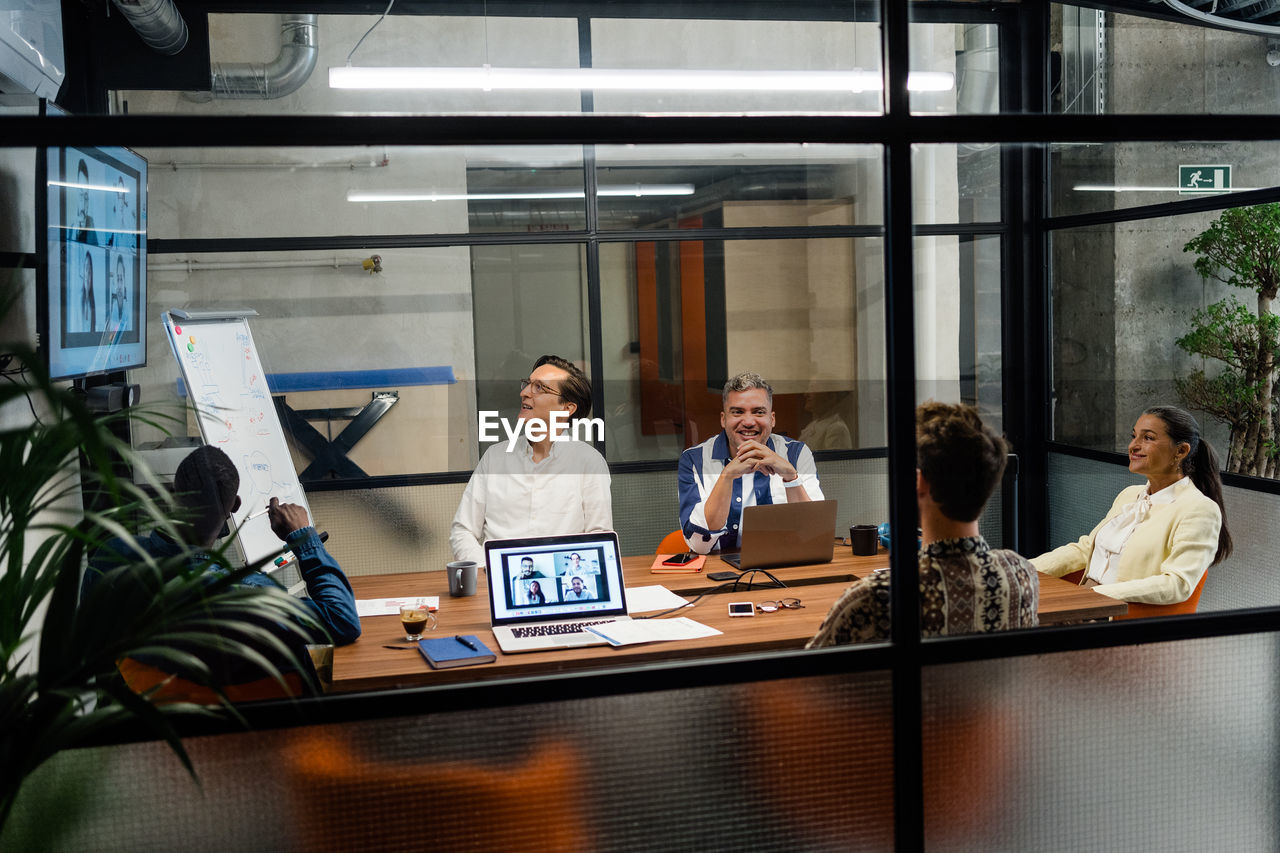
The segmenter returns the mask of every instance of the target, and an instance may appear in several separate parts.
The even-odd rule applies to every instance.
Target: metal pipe
[[[963,32],[964,49],[957,57],[957,112],[964,114],[986,114],[999,112],[999,59],[998,26],[986,24],[971,24],[965,26]]]
[[[238,261],[208,261],[190,260],[171,263],[148,263],[147,268],[148,272],[188,272],[226,270],[316,268],[360,267],[371,273],[382,272],[381,258],[378,254],[368,258],[358,259],[323,258],[311,259],[277,259]]]
[[[172,0],[112,0],[115,6],[125,17],[148,46],[164,55],[175,55],[187,45],[188,31],[185,21]]]
[[[317,14],[291,14],[281,16],[281,44],[279,54],[269,63],[213,63],[211,70],[211,85],[209,93],[187,93],[191,100],[206,101],[212,98],[235,99],[271,99],[283,97],[296,91],[307,81],[314,70],[318,59],[318,37]]]
[[[384,155],[381,159],[366,161],[338,161],[316,162],[283,161],[279,162],[251,161],[217,162],[195,161],[152,161],[151,170],[163,168],[172,171],[192,169],[205,170],[237,170],[250,171],[254,170],[287,171],[306,169],[350,171],[385,167],[389,165],[389,157]]]

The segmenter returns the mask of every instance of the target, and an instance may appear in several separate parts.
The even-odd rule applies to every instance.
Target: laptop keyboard
[[[610,624],[616,621],[612,619],[602,620],[527,626],[510,628],[513,637],[520,638],[585,633],[584,628],[591,626]]]

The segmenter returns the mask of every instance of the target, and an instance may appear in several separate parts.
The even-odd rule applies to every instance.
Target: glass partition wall
[[[19,123],[15,144],[128,143],[152,162],[149,319],[168,307],[250,307],[266,371],[327,373],[393,367],[450,367],[453,381],[398,389],[397,406],[348,453],[363,476],[325,471],[307,486],[316,517],[328,516],[335,554],[353,574],[434,568],[447,556],[447,524],[480,451],[476,412],[510,413],[532,357],[557,351],[590,374],[625,554],[648,554],[675,524],[674,466],[680,452],[719,430],[719,386],[736,371],[759,370],[776,386],[777,431],[807,440],[845,522],[887,519],[896,531],[915,527],[913,408],[924,399],[968,402],[1010,439],[1015,458],[981,522],[987,541],[1031,555],[1088,531],[1127,474],[1117,454],[1134,407],[1205,363],[1177,348],[1174,316],[1223,296],[1172,260],[1229,202],[1177,194],[1158,159],[1180,166],[1235,164],[1246,201],[1270,201],[1266,131],[1237,124],[1192,147],[1184,129],[1119,115],[1104,126],[1087,114],[1134,111],[1125,63],[1099,46],[1135,51],[1129,16],[1054,4],[885,3],[649,4],[635,13],[586,3],[408,6],[376,26],[377,15],[209,15],[211,53],[230,64],[269,57],[301,27],[319,31],[317,69],[300,88],[276,100],[211,99],[124,83],[83,95],[117,116]],[[295,707],[247,707],[254,735],[219,734],[200,747],[223,808],[241,810],[230,778],[263,770],[250,756],[280,757],[286,774],[312,767],[305,785],[336,785],[300,746],[322,738],[334,761],[354,760],[370,793],[397,763],[439,756],[440,779],[459,784],[497,766],[532,784],[610,783],[588,810],[609,833],[567,840],[593,850],[634,847],[636,821],[663,815],[678,846],[974,848],[1052,843],[1028,825],[1057,801],[1098,804],[1073,781],[1047,786],[1072,742],[1019,721],[1041,708],[1063,717],[1092,670],[1123,668],[1133,680],[1088,688],[1089,702],[1117,712],[1134,691],[1161,708],[1176,675],[1202,717],[1224,696],[1274,697],[1276,684],[1243,690],[1210,663],[1230,647],[1248,656],[1238,672],[1273,672],[1269,612],[1198,615],[1175,622],[1098,624],[921,642],[915,550],[892,550],[892,633],[883,644],[655,664],[541,680],[321,699]],[[695,752],[682,800],[735,779],[742,797],[772,796],[777,819],[736,822],[719,807],[690,806],[672,819],[670,796],[626,794],[664,781],[617,749],[618,731],[631,731],[657,760]],[[107,764],[122,783],[167,760],[156,744],[113,742],[56,759],[31,796],[53,796],[88,763]],[[349,90],[331,87],[328,69],[421,64],[466,72],[470,88]],[[594,69],[652,72],[643,85],[602,77],[566,88],[508,89],[492,74],[511,67],[525,75]],[[1251,579],[1268,547],[1241,532],[1249,560],[1226,568],[1222,609],[1274,605]],[[970,782],[996,802],[1012,777],[1027,794],[1009,819],[979,820],[955,792]],[[179,403],[174,366],[158,351],[137,377],[148,399]],[[1113,786],[1121,776],[1122,732],[1107,731],[1090,761]],[[1230,513],[1260,518],[1255,477],[1228,478]],[[1199,754],[1145,768],[1175,790],[1195,775]],[[534,720],[570,721],[582,735],[566,768],[565,753]],[[712,89],[715,71],[782,76],[729,92]],[[1262,715],[1239,715],[1231,729],[1268,746],[1275,737]],[[368,390],[289,404],[328,412],[360,405]],[[1218,829],[1247,846],[1266,822],[1221,823]],[[105,809],[76,838],[91,844],[113,836]],[[1061,815],[1054,842],[1099,841]],[[1126,810],[1108,804],[1107,826],[1126,844]],[[1203,37],[1202,28],[1134,17],[1145,26]],[[309,805],[291,802],[289,812],[313,832]],[[1167,816],[1158,792],[1133,807]],[[310,426],[330,438],[343,423],[319,419]],[[420,826],[377,807],[387,825]],[[528,802],[512,813],[541,826]],[[1258,775],[1275,791],[1273,760]],[[162,439],[139,429],[135,445]],[[1229,445],[1221,424],[1206,433]],[[781,821],[796,834],[771,837]]]

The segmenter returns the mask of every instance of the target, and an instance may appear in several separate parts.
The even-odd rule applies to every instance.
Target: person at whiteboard
[[[239,508],[239,473],[231,459],[217,447],[208,445],[197,448],[178,465],[173,484],[179,505],[186,511],[179,525],[185,544],[177,542],[159,529],[133,540],[156,560],[189,552],[189,548],[211,548],[220,536],[226,535],[228,518]],[[268,515],[272,530],[298,558],[299,570],[307,587],[308,597],[299,599],[314,615],[324,631],[311,630],[310,643],[349,644],[360,636],[361,629],[351,585],[334,558],[328,553],[302,507],[270,499]],[[119,538],[112,540],[92,556],[81,585],[82,602],[98,583],[127,583],[128,564],[139,559],[129,545]],[[295,659],[274,661],[283,670],[306,670],[306,650],[292,633],[282,632],[280,636],[291,649]],[[225,684],[239,683],[252,676],[227,662],[211,661],[210,665]],[[239,583],[248,587],[279,587],[275,580],[259,571],[245,576]],[[211,581],[229,570],[225,566],[199,558],[192,564],[203,566]],[[128,682],[130,674],[123,665],[121,669]]]
[[[485,564],[484,542],[494,539],[612,531],[610,476],[604,458],[586,441],[573,440],[573,430],[563,430],[552,437],[548,428],[553,416],[575,424],[588,418],[591,406],[591,384],[581,369],[557,355],[544,355],[536,361],[528,378],[520,381],[520,413],[516,426],[520,436],[511,442],[504,437],[485,451],[464,492],[452,524],[450,540],[455,559]]]

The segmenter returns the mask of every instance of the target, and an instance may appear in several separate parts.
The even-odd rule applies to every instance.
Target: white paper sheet
[[[616,622],[596,627],[587,627],[587,630],[598,635],[614,646],[662,641],[668,641],[699,638],[717,635],[723,632],[685,617],[672,618],[629,620]]]
[[[640,613],[670,609],[688,605],[687,600],[671,592],[665,587],[661,585],[650,585],[626,589],[626,595],[629,613]]]
[[[378,599],[356,600],[357,616],[362,617],[385,615],[398,615],[402,606],[422,607],[424,605],[431,611],[437,611],[439,607],[439,596],[428,596],[414,597],[410,597]]]

